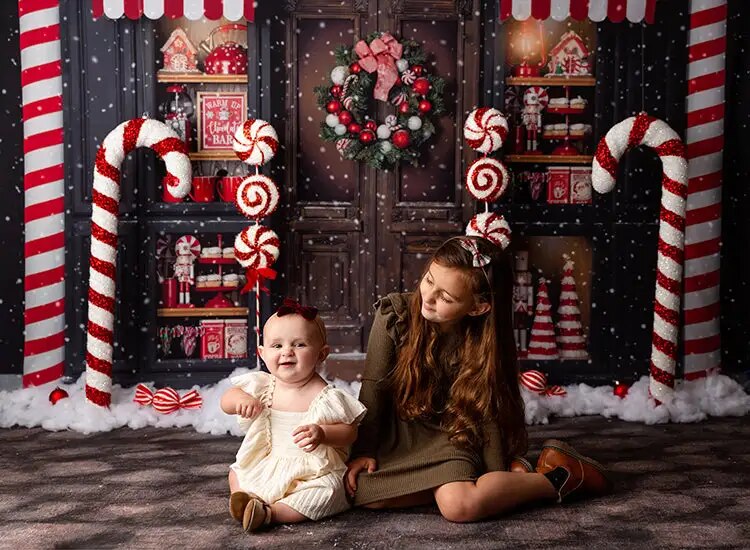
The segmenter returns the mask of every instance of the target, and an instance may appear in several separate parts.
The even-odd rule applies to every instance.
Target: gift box
[[[201,359],[221,359],[225,357],[225,321],[212,319],[210,320],[201,320],[200,324],[201,328]]]
[[[570,184],[570,202],[577,204],[592,204],[592,171],[591,167],[571,167]]]
[[[569,202],[570,190],[570,167],[561,167],[553,166],[548,168],[548,185],[547,202],[550,204],[565,204]]]
[[[247,351],[248,325],[246,319],[227,319],[224,323],[224,346],[226,358],[246,358],[248,355]]]

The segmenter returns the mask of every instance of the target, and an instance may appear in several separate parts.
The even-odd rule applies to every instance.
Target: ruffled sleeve
[[[412,293],[391,293],[377,301],[374,305],[376,312],[383,318],[385,330],[396,345],[399,345],[406,333],[408,326],[408,311]]]
[[[274,379],[270,374],[260,371],[255,371],[249,373],[232,377],[230,381],[234,386],[239,388],[248,394],[260,400],[264,406],[264,411],[253,419],[246,418],[236,415],[237,421],[241,430],[246,433],[250,431],[255,423],[257,429],[268,431],[260,424],[267,424],[266,412],[270,404],[270,394],[272,394],[272,388]]]
[[[319,424],[348,424],[359,423],[365,415],[367,410],[363,404],[349,394],[342,390],[329,386],[323,390],[324,394],[314,403],[312,413],[313,422]]]

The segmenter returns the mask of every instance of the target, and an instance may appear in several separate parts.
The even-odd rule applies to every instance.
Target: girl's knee
[[[480,516],[477,504],[468,492],[461,490],[446,490],[442,491],[436,491],[435,498],[441,514],[445,519],[452,522],[461,523],[476,521]]]

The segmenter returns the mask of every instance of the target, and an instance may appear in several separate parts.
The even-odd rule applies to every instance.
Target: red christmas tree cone
[[[539,287],[537,293],[535,313],[534,319],[531,330],[531,336],[528,348],[528,359],[549,360],[558,358],[558,352],[555,335],[555,330],[551,315],[551,304],[549,300],[547,285],[546,280],[542,278],[539,282]]]
[[[561,359],[587,359],[588,355],[580,317],[579,299],[576,288],[576,283],[573,274],[574,262],[566,256],[563,271],[563,277],[561,287],[560,303],[557,312],[558,319],[557,326],[557,341]]]

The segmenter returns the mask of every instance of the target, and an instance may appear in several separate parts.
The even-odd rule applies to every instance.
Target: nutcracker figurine
[[[538,147],[537,138],[538,131],[542,126],[542,121],[541,112],[547,106],[549,99],[547,92],[544,88],[537,86],[531,86],[524,92],[523,99],[522,120],[526,130],[526,152],[536,152]]]
[[[174,275],[178,282],[179,286],[179,294],[178,307],[194,307],[190,300],[190,285],[194,284],[194,264],[195,260],[200,254],[200,244],[194,236],[186,235],[181,237],[176,241],[175,250],[177,257],[175,263]]]
[[[528,352],[527,346],[528,338],[528,330],[529,320],[533,313],[533,298],[532,275],[528,268],[528,251],[517,251],[515,257],[515,279],[513,291],[513,310],[514,336],[517,349],[520,357],[525,357]]]

